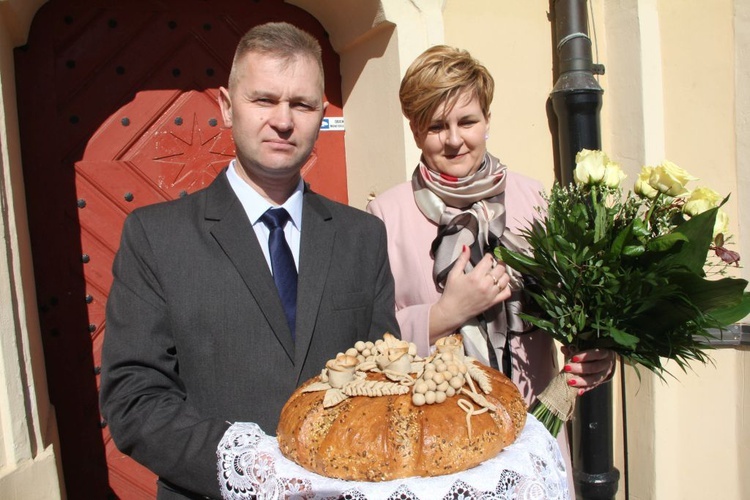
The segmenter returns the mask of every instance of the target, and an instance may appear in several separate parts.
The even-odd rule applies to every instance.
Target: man
[[[237,156],[209,187],[185,198],[136,210],[126,219],[121,245],[113,267],[114,280],[107,306],[107,334],[103,350],[101,398],[102,410],[117,447],[159,475],[159,498],[219,497],[216,454],[219,441],[233,422],[254,422],[273,436],[283,404],[300,383],[319,373],[327,360],[361,340],[377,340],[387,331],[399,333],[394,314],[394,286],[387,258],[385,229],[378,219],[315,194],[302,182],[300,171],[315,143],[327,103],[323,101],[323,72],[319,45],[311,36],[286,23],[269,23],[250,30],[238,44],[227,88],[220,88],[219,101],[225,125],[232,127]],[[290,310],[288,285],[274,283],[285,272],[277,259],[278,232],[266,227],[266,210],[283,206],[292,220],[279,224],[298,272]]]

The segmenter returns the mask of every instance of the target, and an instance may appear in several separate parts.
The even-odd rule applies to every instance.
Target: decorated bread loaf
[[[436,352],[428,358],[418,358],[415,345],[386,334],[378,343],[362,342],[328,362],[322,372],[296,390],[283,408],[277,433],[280,449],[284,456],[311,471],[327,477],[361,481],[382,481],[415,476],[435,476],[457,472],[473,467],[494,456],[516,439],[526,421],[526,405],[517,388],[506,376],[464,355],[460,335],[445,337],[438,342]]]

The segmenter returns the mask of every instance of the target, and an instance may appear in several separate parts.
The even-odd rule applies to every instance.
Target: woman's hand
[[[447,277],[443,293],[437,303],[433,305],[430,311],[430,337],[432,342],[438,338],[453,332],[471,318],[476,316],[493,306],[509,298],[511,294],[508,284],[510,278],[506,271],[505,265],[496,261],[492,255],[486,254],[478,264],[469,272],[465,271],[470,258],[470,249],[465,246]]]
[[[615,352],[610,350],[597,348],[579,352],[575,352],[572,348],[564,346],[560,349],[568,360],[563,368],[565,372],[571,375],[568,379],[568,384],[579,389],[578,394],[581,395],[608,380],[614,372],[616,356]]]

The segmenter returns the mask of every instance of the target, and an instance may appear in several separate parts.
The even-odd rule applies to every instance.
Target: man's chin
[[[279,179],[290,179],[299,177],[301,175],[301,171],[304,164],[294,163],[293,164],[287,163],[270,163],[263,166],[263,170],[267,177]]]
[[[278,154],[266,155],[261,158],[259,162],[255,162],[264,170],[271,172],[277,172],[280,174],[288,174],[295,171],[299,171],[304,163],[295,155],[276,153]]]

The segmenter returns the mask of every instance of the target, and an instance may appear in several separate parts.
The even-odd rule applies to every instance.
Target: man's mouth
[[[264,142],[274,149],[289,149],[295,146],[293,142],[277,139],[271,139]]]

